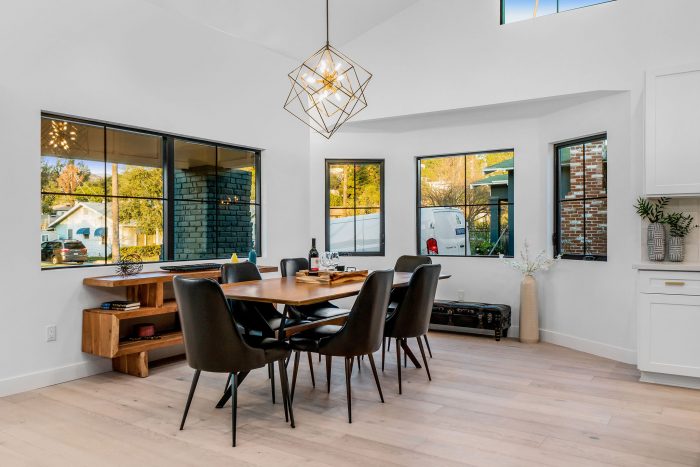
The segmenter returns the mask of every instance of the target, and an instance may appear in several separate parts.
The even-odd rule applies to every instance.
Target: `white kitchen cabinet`
[[[645,192],[647,196],[691,196],[700,194],[700,63],[693,65],[678,66],[648,71],[646,75],[645,120]]]
[[[638,342],[638,367],[642,372],[642,380],[691,387],[700,387],[700,340],[697,336],[700,325],[700,291],[697,286],[700,281],[700,272],[650,271],[640,270],[637,290]]]

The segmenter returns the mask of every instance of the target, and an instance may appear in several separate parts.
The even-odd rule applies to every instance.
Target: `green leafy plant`
[[[665,217],[664,210],[670,199],[663,197],[653,201],[639,197],[635,206],[636,212],[644,219],[645,219],[652,223],[662,223]]]
[[[698,226],[693,224],[694,217],[689,214],[685,215],[681,213],[674,212],[665,216],[662,222],[669,226],[670,235],[673,237],[680,237],[682,238],[688,235],[691,230]]]

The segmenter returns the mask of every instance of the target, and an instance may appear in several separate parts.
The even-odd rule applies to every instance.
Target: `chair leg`
[[[430,358],[433,358],[432,352],[430,347],[427,335],[426,333],[423,337],[429,354]]]
[[[292,401],[294,396],[297,376],[298,370],[299,365],[300,353],[299,351],[295,351],[294,359],[293,374],[292,382],[291,387],[291,394],[290,394]]]
[[[232,372],[231,376],[232,398],[232,446],[235,447],[236,445],[236,437],[237,415],[237,395],[238,379],[236,374]]]
[[[288,410],[289,419],[292,428],[295,428],[295,423],[293,414],[292,403],[292,399],[289,392],[289,384],[287,374],[286,367],[283,363],[283,359],[279,361],[280,383],[282,387],[283,394],[283,398],[285,401],[285,406]],[[287,421],[287,412],[285,412],[285,421]]]
[[[426,371],[429,381],[432,381],[431,377],[430,372],[427,361],[426,356],[422,342],[420,337],[418,337],[417,340],[418,344],[422,357]]]
[[[310,352],[307,352],[310,374],[312,382],[312,387],[315,388],[315,378],[313,366],[312,357]]]
[[[385,346],[387,338],[383,338],[382,341],[382,353],[381,366],[382,372],[384,372],[385,364],[385,356],[386,350]]]
[[[380,397],[381,402],[384,403],[384,399],[383,394],[378,376],[377,370],[375,364],[374,359],[372,354],[368,354],[368,359],[370,363],[371,367]]]
[[[272,396],[272,403],[274,404],[276,403],[275,396],[275,382],[274,369],[274,365],[272,364],[268,364],[268,366],[270,374],[271,390]]]
[[[196,370],[192,381],[185,408],[181,422],[180,430],[184,430],[184,425],[188,414],[193,396],[197,385],[201,370]]]
[[[404,355],[403,353],[404,359],[404,368],[407,368],[407,356],[408,356],[407,352],[404,351]],[[405,339],[403,340],[406,345],[408,345],[407,340],[408,339]]]
[[[391,342],[391,338],[387,338],[387,351],[390,351]]]
[[[399,342],[399,338],[397,338],[395,343],[396,345],[397,360],[398,378],[399,390],[399,394],[402,394],[402,390],[401,369],[401,347]]]
[[[326,355],[326,365],[327,385],[327,392],[330,393],[331,381],[331,370],[332,360],[331,362],[332,357],[330,355]]]
[[[322,358],[321,354],[319,352],[318,357],[319,364],[321,362]]]
[[[351,406],[351,363],[352,357],[348,358],[346,356],[345,361],[345,371],[346,387],[347,397],[348,415],[348,419],[349,423],[352,423]]]

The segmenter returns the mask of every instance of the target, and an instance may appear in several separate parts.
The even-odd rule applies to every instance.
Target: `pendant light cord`
[[[327,37],[326,44],[328,47],[329,43],[329,0],[326,0],[326,25]]]

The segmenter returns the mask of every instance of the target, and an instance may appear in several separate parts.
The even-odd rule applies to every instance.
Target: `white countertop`
[[[700,263],[696,262],[643,262],[632,265],[634,268],[640,270],[663,271],[677,271],[700,272]]]

